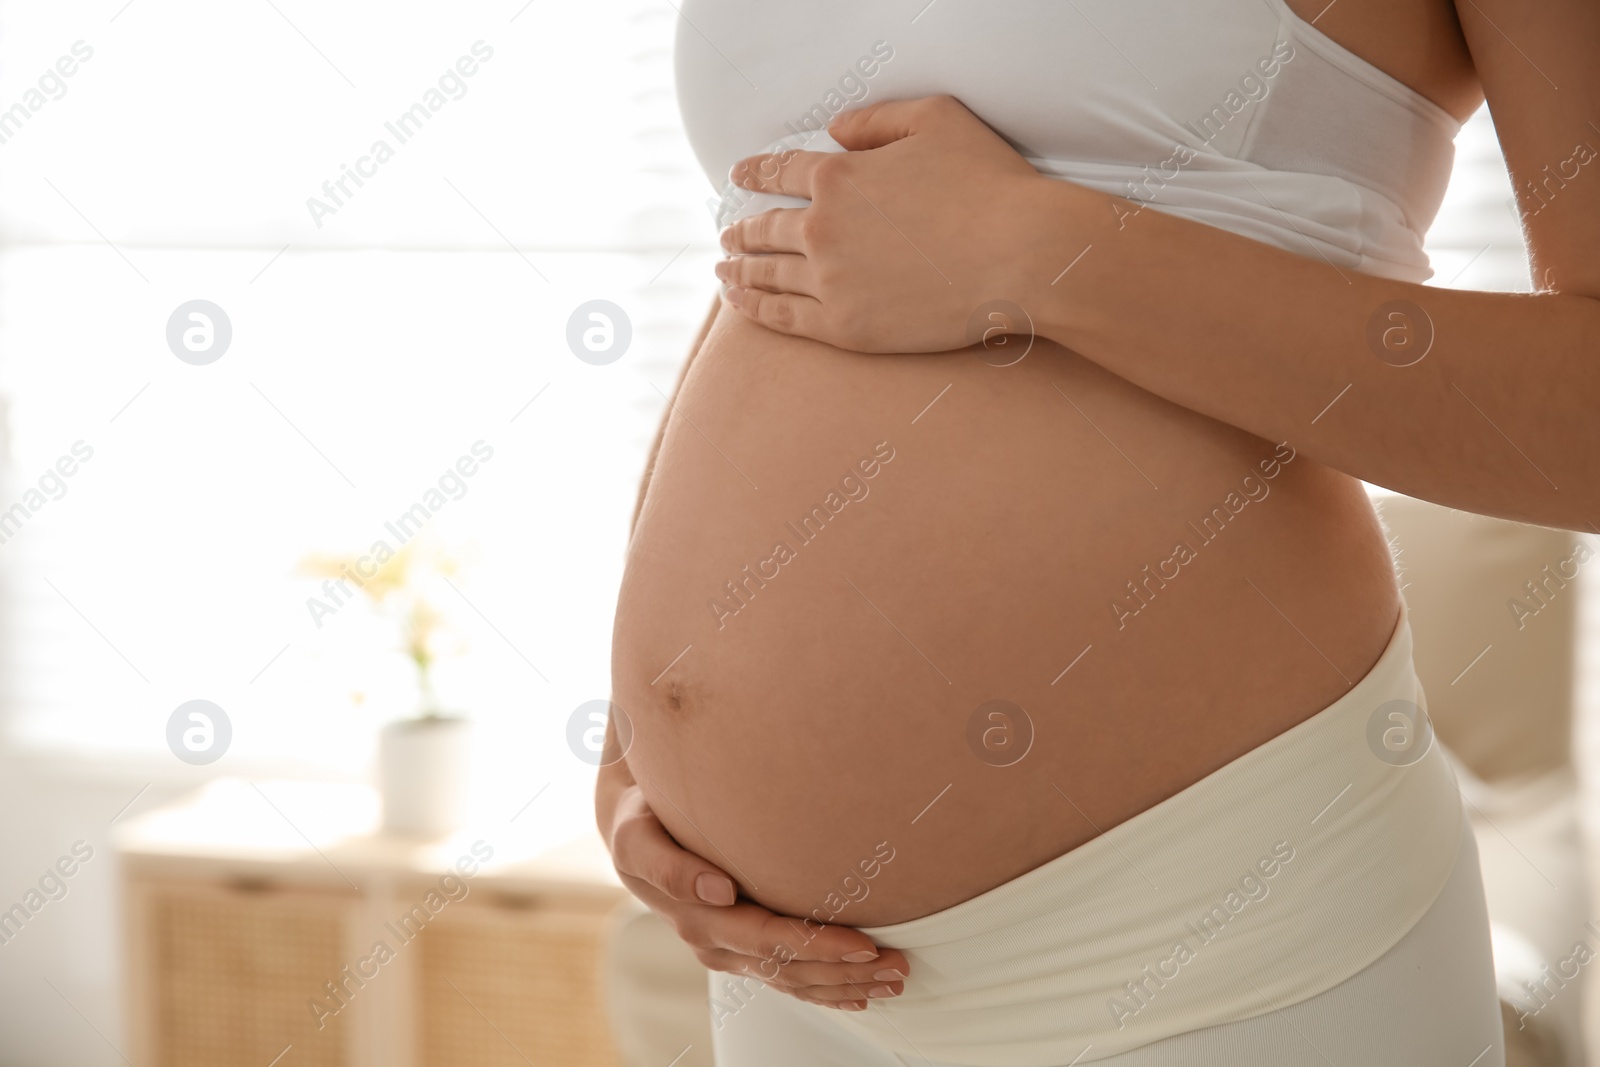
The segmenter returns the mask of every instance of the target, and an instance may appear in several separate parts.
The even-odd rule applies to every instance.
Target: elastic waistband
[[[1427,724],[1425,699],[1413,665],[1408,613],[1403,604],[1395,632],[1375,667],[1332,705],[1164,801],[1035,870],[945,911],[900,924],[864,929],[877,943],[905,950],[914,972],[903,995],[859,1013],[829,1013],[873,1043],[910,1056],[987,1067],[1032,1067],[1091,1062],[1177,1034],[1260,1015],[1327,991],[1383,955],[1421,918],[1445,884],[1461,841],[1462,807],[1455,779]]]

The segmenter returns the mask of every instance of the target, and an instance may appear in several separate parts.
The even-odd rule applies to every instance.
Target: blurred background
[[[649,443],[688,345],[715,292],[712,192],[683,139],[670,76],[677,10],[661,0],[599,0],[590,4],[121,0],[66,5],[0,0],[0,504],[0,715],[0,910],[0,973],[0,1065],[164,1063],[667,1063],[616,1014],[656,1012],[626,990],[642,972],[660,995],[663,1040],[701,1064],[705,982],[664,953],[631,964],[593,824],[592,702],[608,697],[611,622],[628,523]],[[1561,765],[1563,803],[1587,795],[1598,662],[1593,581],[1586,572],[1567,598],[1542,717],[1503,702],[1480,772],[1526,783]],[[1528,291],[1526,259],[1492,125],[1481,112],[1459,137],[1457,174],[1430,241],[1438,286]],[[1589,938],[1578,821],[1527,830],[1483,794],[1480,831],[1539,877],[1526,902],[1553,915],[1542,882],[1563,896],[1561,923],[1523,938],[1533,976],[1566,943]],[[1511,589],[1454,579],[1484,558],[1474,547],[1438,583],[1495,613],[1570,535],[1511,560]],[[1542,1021],[1566,1018],[1539,1062],[1578,1063],[1579,991],[1563,981]],[[368,589],[325,587],[380,542],[410,549]],[[384,773],[393,814],[409,803],[419,843],[376,838]],[[427,949],[377,931],[423,902]],[[1558,739],[1509,769],[1489,758],[1541,737]],[[398,958],[369,962],[379,936]]]

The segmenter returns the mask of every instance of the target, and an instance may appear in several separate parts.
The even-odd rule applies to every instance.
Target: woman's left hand
[[[862,352],[931,352],[960,348],[979,339],[969,334],[974,317],[989,301],[1004,300],[1022,305],[1049,287],[1056,258],[1065,266],[1082,248],[1040,248],[1043,234],[1060,231],[1039,216],[1063,209],[1064,182],[1049,181],[954,97],[884,102],[838,116],[828,132],[847,152],[790,151],[752,156],[734,165],[729,176],[743,188],[811,199],[809,207],[775,209],[738,221],[723,231],[723,247],[732,254],[715,268],[736,310],[778,332],[813,338],[844,349]],[[1073,185],[1085,198],[1101,195]]]

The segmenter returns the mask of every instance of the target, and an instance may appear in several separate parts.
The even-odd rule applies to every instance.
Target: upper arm
[[[1456,0],[1457,11],[1510,171],[1523,219],[1535,288],[1600,299],[1600,101],[1600,5],[1589,0]]]

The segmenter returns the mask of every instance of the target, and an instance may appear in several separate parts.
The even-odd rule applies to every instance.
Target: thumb
[[[910,136],[914,131],[918,109],[914,100],[879,101],[860,109],[843,112],[829,124],[828,134],[849,152],[879,148]]]
[[[669,833],[646,803],[641,792],[634,785],[619,802],[611,844],[614,865],[621,876],[637,878],[676,901],[724,906],[734,904],[738,893],[735,884],[728,875],[696,854],[683,849]]]

